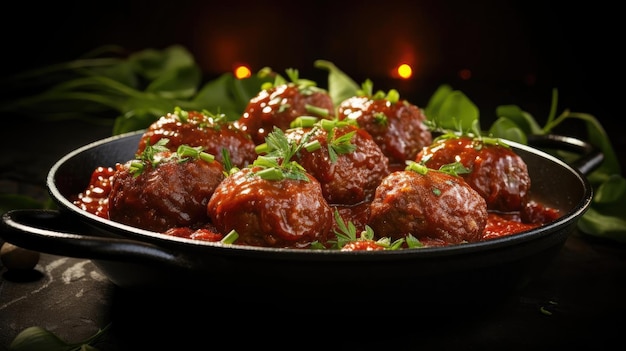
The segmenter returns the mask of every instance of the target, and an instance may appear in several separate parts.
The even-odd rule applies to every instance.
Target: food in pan
[[[244,167],[256,160],[255,144],[248,133],[243,132],[221,114],[213,114],[207,111],[187,111],[177,108],[174,112],[166,114],[150,125],[144,133],[138,145],[137,154],[141,154],[148,145],[155,145],[161,138],[166,138],[170,141],[164,146],[171,151],[176,151],[180,145],[192,145],[196,147],[202,147],[203,152],[211,154],[220,162],[224,162],[224,150],[227,150],[231,165],[239,167]]]
[[[302,248],[309,247],[313,241],[326,242],[331,232],[333,213],[331,208],[322,195],[320,184],[315,178],[305,172],[298,178],[287,177],[279,179],[265,178],[266,167],[253,166],[236,171],[220,183],[208,203],[207,211],[212,223],[220,233],[228,233],[234,230],[238,235],[237,243],[255,246]]]
[[[305,142],[311,144],[317,143],[318,147],[300,150],[295,156],[297,162],[320,182],[323,194],[328,203],[332,205],[355,205],[365,201],[371,201],[377,186],[389,172],[389,161],[368,132],[353,123],[324,121],[309,127],[300,127],[290,128],[285,131],[285,137],[297,143]]]
[[[377,235],[390,238],[394,240],[403,238],[410,234],[417,238],[423,245],[438,246],[480,241],[488,218],[486,200],[459,176],[455,173],[431,169],[419,164],[411,164],[404,170],[395,172],[383,179],[370,206],[369,225]]]
[[[112,177],[110,193],[108,197],[108,214],[110,220],[157,232],[164,232],[173,227],[199,227],[207,223],[206,206],[215,189],[225,178],[223,164],[215,160],[213,156],[202,151],[200,147],[194,148],[182,144],[174,153],[165,147],[169,140],[165,138],[160,140],[153,146],[148,144],[137,160],[132,160],[116,165],[116,170]]]
[[[397,91],[392,89],[386,94],[381,91],[374,93],[372,83],[368,80],[362,86],[362,90],[358,94],[339,103],[337,116],[340,120],[349,119],[357,120],[359,126],[369,132],[382,151],[389,159],[391,164],[403,168],[406,160],[412,160],[422,148],[432,143],[432,133],[425,123],[426,117],[419,107],[400,97]]]
[[[301,116],[312,116],[322,118],[332,117],[334,113],[334,106],[333,101],[327,90],[318,87],[315,82],[299,78],[297,70],[286,70],[291,81],[284,81],[280,80],[263,89],[249,101],[240,119],[236,122],[240,128],[248,133],[256,144],[260,144],[264,142],[267,135],[272,131],[275,126],[283,130],[289,128],[292,121]]]
[[[430,168],[437,169],[447,164],[458,162],[472,171],[461,174],[465,181],[486,200],[488,209],[503,212],[520,211],[527,202],[530,191],[531,181],[526,164],[513,150],[498,139],[483,137],[477,138],[466,135],[458,135],[449,133],[439,137],[430,145],[423,148],[416,157],[415,161],[423,164]]]
[[[216,117],[207,112],[177,110],[160,119],[147,129],[137,148],[137,158],[115,166],[115,172],[104,166],[96,169],[86,190],[74,199],[75,204],[102,217],[143,229],[200,240],[218,241],[235,232],[234,244],[286,248],[347,249],[371,249],[372,245],[386,249],[450,245],[481,241],[529,230],[558,218],[559,211],[530,200],[530,177],[523,160],[501,140],[461,133],[445,133],[435,138],[421,110],[394,94],[363,94],[345,100],[336,117],[328,93],[293,76],[291,83],[267,86],[252,100],[243,115],[228,127],[230,139],[234,135],[243,141],[219,143],[221,137],[201,131]],[[252,140],[256,157],[240,154],[235,145],[244,145],[243,140]],[[195,152],[194,156],[181,156],[181,148]],[[203,161],[198,155],[210,157],[212,162]],[[212,131],[222,130],[215,124]]]

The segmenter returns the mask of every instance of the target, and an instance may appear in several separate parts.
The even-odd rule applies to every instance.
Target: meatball
[[[175,151],[179,145],[201,146],[205,152],[212,154],[220,162],[224,163],[222,151],[224,148],[228,151],[231,164],[238,167],[244,167],[256,160],[255,144],[247,133],[237,128],[234,122],[227,121],[223,115],[217,116],[210,115],[208,112],[188,111],[177,109],[176,112],[167,114],[151,124],[141,138],[137,150],[137,154],[141,154],[147,145],[155,145],[160,139],[165,138],[169,139],[167,146],[171,151]]]
[[[390,163],[403,169],[407,160],[413,161],[420,150],[432,142],[432,135],[425,123],[426,118],[421,109],[405,100],[398,99],[395,103],[386,98],[376,98],[369,96],[355,96],[345,100],[339,104],[337,115],[340,120],[347,119],[355,119],[361,127],[368,131],[387,157]]]
[[[488,214],[485,200],[464,181],[461,177],[434,170],[427,170],[424,174],[408,169],[393,172],[382,181],[370,206],[370,215],[368,223],[377,237],[389,237],[395,240],[411,234],[427,246],[439,246],[480,241],[488,218]]]
[[[323,197],[319,182],[310,175],[306,174],[307,180],[285,178],[278,180],[264,179],[257,173],[264,168],[254,166],[234,172],[218,185],[207,206],[207,212],[213,224],[220,232],[225,234],[235,230],[238,234],[237,244],[256,246],[286,248],[305,248],[315,241],[322,243],[327,242],[334,216],[332,210]]]
[[[437,169],[446,164],[459,162],[471,171],[460,175],[485,199],[489,210],[505,212],[521,211],[528,202],[531,182],[526,163],[509,147],[491,138],[473,138],[467,135],[459,136],[446,135],[439,138],[431,145],[423,149],[416,157],[416,162],[421,162],[428,167]]]
[[[132,160],[122,164],[117,164],[108,198],[109,208],[109,219],[139,228],[159,232],[164,232],[173,227],[184,227],[199,228],[209,221],[206,211],[206,206],[216,187],[225,178],[224,169],[221,163],[216,161],[209,162],[200,158],[186,157],[167,151],[156,152],[149,160]]]
[[[369,133],[363,129],[352,125],[343,125],[339,127],[335,126],[329,131],[319,127],[290,129],[284,133],[287,137],[300,142],[304,136],[308,142],[319,142],[320,148],[310,152],[304,149],[297,154],[297,162],[320,182],[324,198],[332,205],[353,205],[365,201],[371,201],[378,185],[385,176],[389,174],[388,160]],[[351,138],[342,142],[341,138],[347,136]],[[343,148],[344,152],[334,151]]]
[[[264,143],[266,135],[272,132],[274,126],[284,130],[288,129],[293,120],[301,116],[311,116],[323,118],[334,116],[334,105],[332,99],[326,90],[310,85],[301,85],[291,82],[269,88],[261,91],[249,101],[241,117],[237,122],[240,128],[250,134],[256,144]]]

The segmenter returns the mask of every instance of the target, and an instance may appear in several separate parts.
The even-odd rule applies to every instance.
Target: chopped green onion
[[[276,168],[266,168],[255,173],[256,175],[265,180],[281,180],[285,178],[284,174],[283,173],[280,169]]]
[[[387,100],[393,104],[397,103],[399,101],[400,97],[400,96],[399,92],[395,89],[392,89],[388,91],[387,96]]]
[[[267,143],[263,143],[258,145],[255,147],[255,152],[260,155],[261,154],[265,154],[269,152],[269,147]]]
[[[407,167],[404,169],[416,172],[423,175],[427,174],[428,170],[427,166],[424,165],[413,161],[407,161]]]
[[[238,233],[234,230],[231,230],[227,235],[222,238],[221,243],[226,244],[233,244],[239,237]]]
[[[321,145],[318,140],[314,140],[305,144],[304,147],[308,152],[312,152],[317,150],[321,148]]]
[[[313,127],[318,120],[318,118],[313,116],[300,116],[296,118],[290,123],[290,128],[296,128],[300,127],[304,128]]]
[[[306,104],[305,107],[306,111],[313,114],[316,114],[323,117],[328,117],[330,114],[328,110],[328,109],[315,106],[314,105]]]

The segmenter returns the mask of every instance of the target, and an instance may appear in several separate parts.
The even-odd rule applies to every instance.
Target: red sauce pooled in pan
[[[108,209],[108,196],[111,191],[112,178],[115,171],[115,167],[97,167],[93,172],[88,185],[85,191],[78,194],[76,198],[72,200],[75,205],[88,212],[109,220]]]
[[[486,226],[483,235],[483,241],[530,230],[557,219],[561,215],[559,211],[530,200],[523,212],[500,213],[496,212],[489,212]],[[75,205],[88,212],[108,220],[108,195],[111,190],[111,184],[114,171],[113,167],[97,167],[91,177],[90,182],[85,191],[77,195],[73,201]],[[172,228],[166,233],[173,236],[210,241],[220,241],[224,236],[207,229],[196,230],[189,228]],[[365,225],[368,213],[367,206],[361,205],[357,206],[342,206],[337,208],[344,218],[351,218],[358,229]],[[427,244],[437,244],[435,243],[423,243]]]

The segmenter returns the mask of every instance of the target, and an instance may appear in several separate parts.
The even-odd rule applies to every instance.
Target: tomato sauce
[[[483,235],[482,241],[493,239],[534,229],[542,225],[555,220],[561,216],[560,211],[546,206],[536,201],[530,201],[525,207],[523,211],[507,213],[489,212],[486,226]],[[97,167],[93,172],[86,190],[78,194],[73,201],[75,205],[88,212],[108,220],[108,196],[111,190],[112,177],[115,171],[114,167]],[[184,228],[173,228],[166,232],[169,235],[197,240],[214,241],[220,241],[224,236],[210,227],[198,229]],[[358,229],[363,229],[367,221],[368,208],[362,204],[354,207],[337,207],[344,220],[352,220]],[[423,243],[427,246],[442,246],[449,243]]]
[[[85,191],[79,193],[73,201],[73,204],[88,212],[109,220],[108,210],[109,206],[108,200],[108,196],[111,191],[111,186],[113,174],[115,173],[115,168],[111,167],[97,167],[92,173],[89,184]]]

